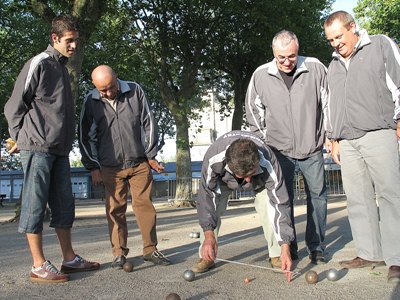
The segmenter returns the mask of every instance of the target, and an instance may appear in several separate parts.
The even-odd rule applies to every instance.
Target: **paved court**
[[[159,248],[175,263],[167,267],[155,266],[144,262],[141,256],[141,242],[138,230],[132,213],[128,214],[129,224],[129,241],[130,253],[127,258],[136,266],[133,272],[115,271],[110,267],[111,253],[103,204],[101,201],[79,201],[77,207],[77,218],[74,225],[73,234],[74,245],[76,252],[89,259],[98,261],[103,265],[99,271],[71,275],[71,282],[60,284],[45,284],[31,283],[28,278],[31,259],[24,236],[17,233],[17,225],[13,223],[0,225],[0,247],[1,251],[0,270],[0,299],[165,299],[170,292],[178,293],[182,299],[325,299],[400,299],[400,287],[388,284],[386,280],[387,267],[378,267],[374,269],[340,270],[339,261],[356,257],[347,218],[346,203],[343,198],[330,199],[326,245],[326,256],[328,260],[326,265],[310,265],[304,245],[305,219],[305,205],[295,206],[297,228],[301,259],[295,262],[296,270],[302,274],[288,284],[284,276],[265,269],[256,268],[249,265],[269,267],[267,262],[268,254],[258,218],[251,203],[246,203],[230,206],[223,220],[219,249],[219,258],[242,263],[246,265],[218,262],[217,267],[208,273],[197,275],[193,282],[186,282],[182,276],[184,271],[192,266],[197,259],[198,239],[189,238],[190,232],[199,230],[197,225],[196,210],[189,208],[178,209],[169,207],[166,201],[157,201]],[[58,266],[61,261],[57,240],[53,230],[45,226],[44,237],[44,247],[47,258]],[[309,270],[315,270],[319,275],[319,282],[314,285],[307,284],[303,275]],[[326,272],[331,268],[339,269],[340,279],[334,283],[326,279]],[[11,207],[0,208],[0,221],[6,220],[14,215]],[[243,283],[246,277],[251,279],[251,283]]]

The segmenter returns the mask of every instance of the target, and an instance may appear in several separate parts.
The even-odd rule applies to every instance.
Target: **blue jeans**
[[[320,151],[305,159],[295,159],[285,156],[279,152],[275,151],[275,154],[280,164],[290,199],[292,224],[293,224],[295,235],[295,239],[292,243],[291,248],[291,252],[294,252],[298,250],[297,243],[296,232],[294,224],[294,211],[293,207],[294,195],[294,190],[293,186],[294,180],[295,168],[297,164],[303,175],[305,184],[305,190],[307,198],[307,221],[305,239],[306,245],[309,252],[315,251],[319,251],[323,252],[325,248],[323,244],[325,236],[327,217],[327,194],[324,170],[324,163],[322,151]]]
[[[72,193],[69,159],[67,156],[61,156],[53,155],[48,153],[32,151],[21,151],[21,158],[24,174],[24,182],[23,187],[21,213],[18,231],[22,233],[39,233],[43,231],[43,221],[45,214],[47,203],[51,211],[51,216],[50,227],[59,228],[71,228],[75,217],[75,205]]]

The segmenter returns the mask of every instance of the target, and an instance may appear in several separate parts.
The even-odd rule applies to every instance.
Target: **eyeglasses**
[[[286,60],[288,60],[292,62],[296,60],[297,59],[297,55],[295,54],[293,54],[289,56],[283,56],[277,55],[279,56],[275,57],[277,61],[281,64],[285,63]]]

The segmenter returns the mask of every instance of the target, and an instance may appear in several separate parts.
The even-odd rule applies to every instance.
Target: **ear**
[[[354,22],[350,24],[351,30],[354,35],[356,32],[356,25]]]
[[[59,42],[58,36],[54,33],[51,34],[51,39],[53,43],[54,44]]]

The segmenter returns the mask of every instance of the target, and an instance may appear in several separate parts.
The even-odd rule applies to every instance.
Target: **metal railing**
[[[341,177],[341,172],[339,168],[332,168],[326,165],[325,170],[325,177],[328,195],[333,196],[343,195],[344,191],[342,182]],[[176,180],[169,180],[168,182],[167,195],[168,199],[175,199],[176,193],[176,187],[179,182],[183,184],[189,181],[188,185],[191,185],[190,194],[191,197],[194,201],[198,192],[200,180],[199,178],[184,178],[177,182]],[[294,181],[294,200],[306,200],[305,184],[302,172],[299,170],[295,172]],[[232,191],[230,198],[231,201],[240,200],[238,201],[249,200],[254,199],[254,192],[250,191]]]
[[[178,186],[184,186],[188,189],[183,193],[188,198],[195,201],[198,193],[200,182],[200,178],[182,178],[178,180],[153,181],[153,185],[152,194],[153,198],[165,198],[169,200],[176,200],[176,190]],[[341,176],[341,168],[334,164],[325,164],[325,176],[328,195],[343,195],[344,191]],[[84,190],[74,190],[73,194],[76,199],[104,199],[104,187],[91,187],[89,183]],[[301,171],[296,171],[294,179],[294,189],[295,201],[302,201],[306,199],[305,186],[304,179]],[[251,191],[233,191],[230,197],[230,201],[237,201],[250,200],[254,199],[254,193]],[[15,202],[19,197],[19,192],[14,200]],[[10,201],[10,199],[2,199],[6,201]],[[188,200],[186,199],[177,199],[178,200]]]

